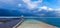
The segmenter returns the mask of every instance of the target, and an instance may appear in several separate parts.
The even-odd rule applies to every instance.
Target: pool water
[[[0,21],[2,21],[2,22],[0,22],[0,28],[13,28],[15,25],[22,21],[22,20],[21,18],[0,18]],[[3,23],[4,22],[4,23]]]

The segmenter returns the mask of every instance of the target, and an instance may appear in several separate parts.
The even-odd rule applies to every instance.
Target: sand
[[[25,20],[22,24],[17,27],[18,28],[56,28],[58,27],[54,26],[44,23],[40,21],[34,20]]]

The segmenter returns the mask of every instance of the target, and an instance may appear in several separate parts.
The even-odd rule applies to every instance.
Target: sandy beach
[[[17,27],[18,28],[56,28],[58,27],[54,26],[44,23],[40,21],[34,20],[32,20],[28,19],[30,20],[25,20],[22,24]]]

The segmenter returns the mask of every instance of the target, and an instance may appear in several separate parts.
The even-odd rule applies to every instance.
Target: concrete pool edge
[[[24,20],[24,18],[20,18],[22,19],[19,23],[14,26],[13,27],[13,28],[17,28]]]

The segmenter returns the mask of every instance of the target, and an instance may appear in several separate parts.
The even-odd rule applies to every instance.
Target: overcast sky
[[[26,13],[30,13],[30,14],[39,15],[42,16],[49,12],[57,11],[60,10],[60,0],[0,0],[0,8],[7,9],[11,11],[13,11],[15,10],[19,12],[22,12],[24,14],[25,13],[26,14]],[[60,14],[59,12],[58,14]],[[54,12],[55,13],[55,12]],[[56,13],[57,13],[57,12]],[[18,14],[17,15],[18,15]]]

